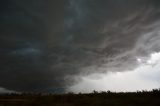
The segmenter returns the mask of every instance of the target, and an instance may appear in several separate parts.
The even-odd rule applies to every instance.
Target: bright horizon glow
[[[69,88],[69,91],[72,91],[76,93],[81,92],[86,93],[94,91],[92,90],[103,91],[107,91],[107,90],[119,92],[123,91],[124,92],[131,92],[139,90],[149,90],[160,87],[160,78],[159,80],[160,74],[160,52],[156,52],[158,53],[152,53],[149,58],[148,60],[144,60],[141,58],[137,58],[137,62],[139,62],[139,66],[132,71],[129,70],[124,72],[110,72],[106,74],[93,74],[86,77],[82,77],[82,81],[75,85]],[[97,79],[93,79],[94,76],[98,77]]]

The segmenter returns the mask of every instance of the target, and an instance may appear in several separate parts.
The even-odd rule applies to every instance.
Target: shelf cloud
[[[40,0],[36,1],[30,0],[1,0],[0,3],[1,8],[0,13],[0,87],[20,92],[65,92],[67,87],[77,83],[78,77],[80,75],[88,75],[96,73],[117,72],[123,72],[137,68],[142,58],[147,60],[152,53],[159,51],[160,47],[160,31],[159,33],[160,25],[160,4],[159,0]],[[140,61],[136,61],[138,57]]]

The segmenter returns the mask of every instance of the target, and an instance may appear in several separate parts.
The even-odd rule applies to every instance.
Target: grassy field
[[[95,91],[93,93],[87,94],[75,94],[71,93],[65,94],[50,94],[46,95],[38,94],[10,94],[0,95],[0,106],[160,106],[160,90],[155,90],[151,91],[146,91],[130,93],[116,93],[108,91],[109,92],[99,92],[99,93]]]

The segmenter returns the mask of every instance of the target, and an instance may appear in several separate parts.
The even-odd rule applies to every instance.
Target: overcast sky
[[[112,90],[119,91],[123,90],[128,91],[157,88],[160,82],[158,77],[159,69],[159,60],[155,62],[153,68],[150,64],[152,63],[152,55],[160,52],[160,1],[158,0],[1,0],[0,3],[0,77],[0,92],[12,91],[23,92],[60,92],[71,91],[78,92],[82,90],[88,92],[94,89],[97,90]]]

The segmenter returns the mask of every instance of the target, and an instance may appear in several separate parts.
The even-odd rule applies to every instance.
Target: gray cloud
[[[160,66],[160,52],[155,52],[150,55],[148,59],[140,58],[137,57],[137,59],[139,63],[138,67],[132,70],[130,70],[123,72],[117,72],[99,73],[94,73],[89,75],[83,76],[78,76],[80,80],[76,82],[78,82],[78,83],[73,85],[73,86],[68,87],[68,91],[77,92],[75,93],[81,92],[85,93],[88,92],[92,92],[93,90],[100,91],[105,91],[107,90],[119,92],[129,92],[134,91],[134,92],[142,90],[151,90],[160,87],[160,78],[159,80],[160,72],[159,70]]]
[[[0,88],[0,94],[7,93],[12,93],[16,91],[14,91],[8,90],[4,88]]]
[[[62,0],[41,0],[37,1],[29,0],[17,0],[13,1],[9,0],[1,1],[0,20],[0,35],[1,33],[0,40],[0,86],[18,91],[50,91],[60,89],[65,90],[65,87],[71,84],[73,80],[72,79],[74,75],[104,72],[104,69],[108,71],[123,71],[126,69],[131,69],[136,67],[136,56],[146,56],[155,51],[159,51],[159,4],[158,0],[105,0],[70,0],[66,1]],[[94,70],[88,70],[88,68],[94,68]]]

